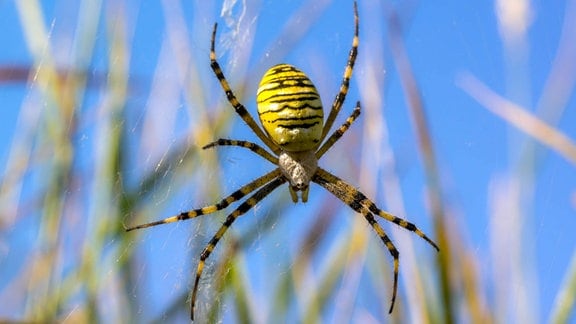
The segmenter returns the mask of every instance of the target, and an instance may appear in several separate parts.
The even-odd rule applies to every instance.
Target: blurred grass
[[[49,20],[38,1],[17,2],[21,25],[33,61],[29,67],[11,66],[1,68],[12,77],[1,79],[27,86],[0,189],[0,231],[8,250],[24,250],[9,285],[0,293],[0,300],[11,306],[0,306],[0,320],[42,322],[88,322],[183,321],[189,314],[189,292],[199,252],[212,233],[208,230],[219,223],[223,215],[192,221],[195,225],[179,225],[189,230],[189,244],[179,243],[188,268],[184,269],[186,284],[158,315],[147,309],[156,298],[149,297],[152,283],[161,279],[150,276],[146,269],[157,261],[143,245],[158,233],[157,229],[127,235],[124,226],[169,216],[170,196],[187,197],[193,189],[195,201],[213,201],[227,193],[221,184],[236,183],[221,166],[217,150],[201,151],[200,146],[225,135],[236,118],[208,69],[207,46],[192,44],[187,35],[198,35],[206,45],[209,35],[201,23],[206,13],[220,10],[208,4],[194,4],[192,26],[185,24],[185,10],[177,4],[163,5],[166,22],[165,37],[150,90],[143,94],[142,82],[130,71],[135,18],[125,5],[94,1],[82,2],[70,19],[77,22],[75,30],[59,30],[60,20]],[[501,322],[506,318],[490,296],[506,283],[486,280],[461,224],[457,223],[447,200],[425,105],[403,44],[402,17],[394,16],[394,8],[376,6],[388,22],[390,45],[402,84],[426,180],[426,194],[434,229],[426,231],[440,245],[441,253],[413,248],[420,238],[399,236],[395,227],[389,232],[402,253],[399,295],[394,314],[386,314],[391,294],[391,258],[361,217],[352,218],[347,229],[339,231],[337,240],[326,233],[333,229],[334,215],[347,207],[321,194],[322,203],[306,210],[315,219],[295,237],[281,236],[287,241],[270,239],[282,231],[280,218],[293,207],[283,192],[269,197],[274,208],[243,232],[230,231],[212,258],[201,283],[197,309],[208,321],[269,322],[277,318],[308,323],[389,320],[393,322],[445,323],[460,322]],[[384,188],[384,205],[397,212],[406,210],[383,113],[385,80],[382,74],[358,81],[363,105],[364,133],[350,131],[335,150],[361,153],[357,159],[345,154],[342,163],[354,166],[343,178],[359,178],[359,187],[372,198],[380,185]],[[314,24],[322,24],[322,13],[334,4],[324,0],[311,8],[304,3],[292,16],[264,52],[280,62]],[[275,267],[287,271],[285,275],[265,274],[274,290],[261,297],[249,280],[252,258],[247,254],[259,240],[264,243],[295,244],[295,252],[286,252]],[[248,92],[266,66],[249,67],[254,47],[230,45],[221,49],[227,59],[221,62],[241,102],[254,96]],[[574,310],[576,267],[566,271],[566,285],[560,290],[551,322],[567,322]],[[221,34],[218,39],[242,39],[252,45],[253,21],[258,14],[258,6],[250,6],[244,16],[229,21],[231,30],[249,30],[244,34]],[[99,25],[106,25],[105,48],[105,78],[90,69],[96,50]],[[74,38],[67,66],[62,67],[55,55],[61,36]],[[23,249],[16,247],[11,231],[27,225],[34,234]],[[386,65],[380,52],[357,62],[357,70],[380,71],[369,67]],[[536,129],[530,135],[541,140],[547,148],[563,151],[549,142],[551,132]],[[360,30],[372,25],[374,17],[360,4]],[[361,52],[366,43],[384,42],[385,37],[363,40],[361,31]],[[494,198],[494,217],[507,208]],[[276,249],[289,250],[274,246],[262,249],[278,258]],[[521,128],[526,122],[506,119],[511,125]],[[507,204],[522,204],[520,194]],[[515,189],[507,183],[494,190],[509,190]],[[146,108],[135,98],[148,97]],[[166,81],[166,73],[173,73],[175,81]],[[515,239],[524,240],[522,230]],[[365,307],[359,304],[375,298]],[[206,232],[207,238],[192,231]]]

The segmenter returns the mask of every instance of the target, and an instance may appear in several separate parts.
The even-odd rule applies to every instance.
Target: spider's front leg
[[[339,91],[334,100],[329,114],[324,126],[321,138],[322,141],[330,130],[344,102],[349,89],[349,85],[356,59],[358,53],[359,37],[359,18],[356,0],[354,3],[354,24],[355,26],[353,39],[347,62]]]
[[[224,74],[217,60],[215,49],[215,40],[217,29],[217,24],[214,24],[211,40],[210,62],[211,67],[226,95],[228,101],[232,105],[236,112],[251,129],[273,152],[277,154],[280,152],[280,148],[264,133],[247,110],[244,105],[239,102],[236,97],[224,75]]]

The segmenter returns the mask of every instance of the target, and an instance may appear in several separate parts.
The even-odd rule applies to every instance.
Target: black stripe
[[[232,198],[233,200],[232,202],[238,201],[246,195],[246,193],[241,190],[238,190],[234,192],[227,198]],[[218,211],[219,210],[223,209],[230,205],[230,201],[229,203],[226,199],[223,199],[223,200],[216,204],[215,205]]]
[[[271,68],[270,67],[270,71],[273,71],[274,75],[275,73],[284,72],[301,72],[293,66],[285,64],[280,64],[276,65]]]
[[[223,226],[228,227],[230,227],[235,220],[242,212],[239,209],[238,212],[236,215],[233,213],[228,216],[223,224]]]
[[[286,77],[278,77],[268,80],[267,84],[272,87],[272,89],[284,86],[285,87],[293,87],[297,86],[302,87],[314,87],[314,86],[311,80],[305,76],[301,77],[288,76]]]
[[[361,207],[361,206],[358,201],[355,200],[353,201],[352,202],[348,204],[352,209],[358,212],[360,211]]]
[[[366,220],[368,221],[370,225],[374,226],[375,223],[377,223],[374,217],[371,213],[364,215]]]
[[[407,221],[403,221],[403,220],[399,218],[396,218],[393,220],[393,224],[394,223],[401,226],[406,229],[410,231],[411,231],[415,232],[417,229],[417,227],[413,224]],[[405,225],[401,225],[402,222],[405,222]]]
[[[297,72],[295,71],[282,71],[278,72],[274,71],[273,73],[268,73],[267,76],[271,79],[275,78],[274,77],[278,80],[282,79],[287,80],[293,79],[296,80],[309,80],[309,79],[304,73],[300,71],[296,73],[290,73],[293,72]],[[290,74],[286,73],[284,72],[289,72]]]
[[[359,203],[360,204],[365,200],[368,198],[362,193],[363,192],[357,191],[354,194],[354,195],[353,199]],[[375,211],[370,210],[373,212]]]
[[[317,107],[310,105],[306,103],[299,106],[294,106],[284,105],[281,109],[275,110],[271,110],[263,111],[258,114],[261,116],[270,113],[279,113],[285,110],[292,110],[296,111],[304,109],[318,110],[322,110],[322,107]],[[322,116],[318,115],[313,116],[316,117],[320,118]]]
[[[272,84],[277,83],[281,85],[287,83],[291,83],[302,84],[306,86],[313,86],[313,82],[304,74],[296,75],[287,75],[273,74],[269,74],[268,76],[264,78],[267,82],[267,84]]]
[[[300,88],[298,92],[293,92],[294,94],[306,92],[304,89],[311,89],[309,92],[312,93],[317,93],[317,90],[313,84],[309,83],[303,83],[291,84],[279,83],[272,80],[270,83],[277,83],[277,85],[275,85],[267,84],[266,88],[265,89],[261,89],[258,91],[258,95],[261,95],[265,93],[270,91],[277,92],[286,89],[296,88]]]
[[[270,120],[267,122],[271,123],[275,123],[279,121],[303,121],[310,120],[321,119],[320,116],[308,116],[306,117],[287,117],[277,118],[273,120]]]
[[[200,211],[202,210],[195,210],[193,211],[183,212],[178,215],[177,218],[179,220],[184,220],[188,219],[191,214],[196,214],[196,216],[200,216],[204,214]],[[160,224],[165,222],[162,221],[158,221],[160,222],[154,222]]]
[[[274,103],[281,102],[304,101],[312,101],[320,99],[320,98],[316,92],[312,92],[298,91],[300,92],[288,93],[280,93],[269,96],[265,100],[260,100],[257,102],[269,102]]]
[[[318,122],[310,124],[287,125],[279,124],[278,123],[277,127],[288,129],[298,129],[296,128],[305,129],[310,128],[315,126],[320,123]]]

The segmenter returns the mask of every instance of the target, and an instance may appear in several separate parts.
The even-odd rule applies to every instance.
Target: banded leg
[[[226,95],[227,99],[233,107],[237,113],[252,130],[274,153],[279,154],[280,152],[280,148],[270,140],[270,139],[257,124],[244,106],[237,99],[230,87],[216,59],[215,46],[215,40],[217,28],[217,24],[215,24],[212,34],[210,55],[211,67],[222,87]]]
[[[174,216],[161,220],[149,223],[139,225],[128,228],[126,228],[126,231],[130,231],[153,226],[185,220],[212,213],[223,209],[230,205],[230,204],[239,200],[255,190],[276,178],[280,177],[281,173],[279,169],[275,169],[261,177],[256,179],[232,193],[232,194],[224,198],[216,204],[193,210],[180,213],[179,215]]]
[[[199,281],[207,259],[213,251],[219,241],[223,236],[227,230],[238,217],[244,214],[257,204],[257,203],[263,199],[275,189],[286,182],[286,178],[282,176],[276,178],[261,188],[249,198],[245,201],[236,209],[232,213],[228,215],[225,221],[201,253],[199,262],[197,268],[191,300],[191,319],[194,320],[195,301],[196,299]]]
[[[372,213],[375,213],[384,218],[391,221],[404,228],[414,232],[425,240],[439,251],[438,246],[413,224],[378,209],[373,202],[369,200],[366,196],[347,183],[319,167],[312,180],[314,182],[322,186],[357,212],[362,214],[370,224],[382,240],[394,259],[394,275],[393,292],[389,314],[393,309],[397,292],[397,281],[399,269],[399,253],[379,224],[375,220]]]
[[[357,118],[361,114],[360,102],[358,101],[356,106],[352,113],[346,120],[326,141],[315,154],[317,159],[319,159],[323,156],[325,152],[331,148],[343,135],[347,131],[351,125]]]
[[[429,238],[415,225],[403,219],[381,210],[368,198],[361,192],[356,189],[352,186],[341,179],[321,168],[318,168],[312,180],[325,188],[351,207],[351,208],[360,213],[370,212],[379,216],[405,229],[413,232],[422,238],[439,251],[438,245]]]
[[[278,158],[269,153],[265,149],[258,145],[254,143],[246,141],[240,140],[222,139],[218,139],[218,140],[210,143],[204,146],[203,149],[211,148],[217,146],[237,146],[247,148],[269,161],[275,165],[278,165]]]
[[[352,45],[344,72],[342,82],[338,93],[335,98],[330,112],[327,118],[320,141],[321,143],[330,130],[341,108],[349,89],[349,84],[355,62],[357,56],[359,39],[358,32],[359,34],[359,20],[356,0],[354,3],[354,10],[355,28]]]
[[[391,303],[389,310],[389,313],[392,313],[394,307],[397,294],[398,281],[399,265],[399,253],[397,249],[387,235],[383,229],[376,221],[372,213],[366,212],[368,213],[362,213],[365,218],[372,227],[377,234],[381,239],[389,251],[393,258],[393,289]]]

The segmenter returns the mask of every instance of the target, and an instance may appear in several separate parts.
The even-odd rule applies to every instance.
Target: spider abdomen
[[[312,82],[303,72],[288,64],[280,64],[272,67],[265,73],[258,88],[257,99],[258,112],[262,125],[270,138],[285,151],[297,152],[310,150],[316,148],[322,136],[323,122],[323,109],[319,94]]]

